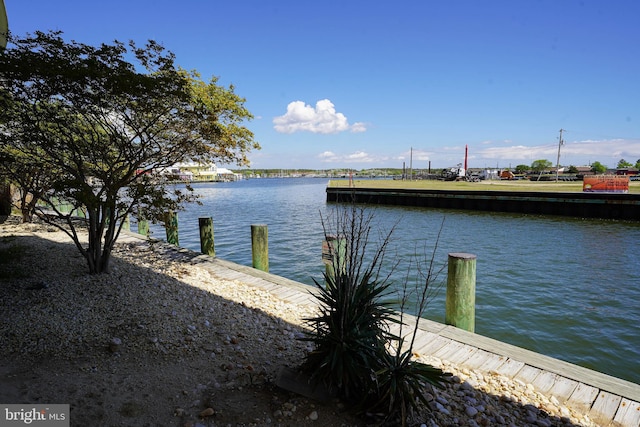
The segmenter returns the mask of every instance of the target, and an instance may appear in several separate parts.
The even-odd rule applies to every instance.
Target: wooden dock
[[[554,396],[562,405],[588,415],[591,420],[602,426],[629,427],[640,427],[640,385],[604,374],[460,329],[420,318],[418,336],[413,349],[415,353],[447,361],[454,365],[485,373],[496,373],[534,386],[537,391],[549,397]],[[304,305],[316,303],[310,286],[275,275],[164,243],[155,243],[155,248],[170,256],[197,265],[207,270],[213,277],[229,280],[237,280],[269,292],[275,297],[288,302]],[[143,237],[132,233],[121,236],[122,240]],[[410,325],[416,321],[415,317],[405,315],[404,321]]]

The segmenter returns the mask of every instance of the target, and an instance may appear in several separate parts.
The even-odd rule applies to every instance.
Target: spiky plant
[[[402,351],[403,339],[398,338],[398,351],[384,351],[379,353],[380,368],[375,372],[376,384],[375,389],[367,395],[367,399],[363,403],[363,408],[367,407],[367,412],[375,414],[383,414],[382,419],[387,422],[391,420],[405,426],[410,411],[416,410],[421,404],[428,405],[425,395],[425,389],[427,385],[441,387],[447,374],[440,369],[413,359],[412,348]]]
[[[413,359],[413,347],[419,328],[419,322],[426,309],[428,301],[434,294],[432,286],[438,279],[445,266],[437,266],[435,261],[437,249],[444,223],[443,219],[430,256],[426,261],[426,266],[421,262],[417,261],[418,278],[415,282],[415,289],[411,293],[408,285],[411,271],[407,272],[400,300],[400,315],[399,319],[400,329],[398,336],[392,337],[384,351],[380,352],[379,367],[376,371],[376,387],[368,396],[364,404],[370,412],[384,415],[380,418],[387,422],[393,421],[405,426],[410,412],[418,409],[422,403],[428,409],[425,393],[427,386],[442,387],[450,373],[446,373],[440,369]],[[405,312],[410,293],[416,294],[417,299],[416,320],[409,334],[405,335],[403,331]],[[410,337],[406,346],[405,337]]]
[[[309,370],[313,381],[323,385],[342,398],[353,401],[362,395],[362,391],[370,389],[377,367],[378,351],[390,338],[388,324],[394,321],[392,303],[384,300],[390,293],[389,273],[384,277],[380,272],[385,253],[392,231],[380,241],[375,250],[368,249],[373,214],[365,214],[363,209],[351,205],[343,210],[336,209],[334,219],[322,218],[326,240],[333,236],[339,236],[335,244],[329,247],[331,264],[323,284],[314,280],[318,291],[317,295],[320,305],[318,316],[305,319],[310,329],[305,339],[314,343],[314,349],[307,356],[303,367]],[[372,261],[365,266],[365,258],[370,255]]]
[[[329,248],[330,267],[324,277],[324,284],[314,280],[319,304],[319,315],[306,319],[309,328],[304,340],[314,343],[314,349],[307,354],[303,366],[315,383],[324,385],[335,395],[351,403],[358,414],[372,414],[383,422],[399,422],[404,426],[410,412],[426,402],[424,394],[428,385],[440,386],[446,375],[442,370],[414,360],[412,356],[419,319],[415,322],[407,348],[402,330],[404,312],[408,298],[408,273],[402,290],[400,317],[393,308],[398,303],[388,298],[392,293],[389,278],[396,265],[390,267],[386,276],[380,273],[393,229],[381,239],[375,250],[367,250],[373,214],[365,214],[364,209],[351,205],[336,214],[335,234],[330,234],[324,217],[325,238],[334,242]],[[422,277],[417,286],[418,298],[417,317],[421,316],[426,306],[430,285],[437,275],[434,267],[435,247],[426,273],[418,268]],[[392,323],[400,323],[399,334],[393,335],[388,327]]]
[[[391,305],[380,300],[388,293],[389,284],[380,285],[368,274],[364,274],[359,282],[353,283],[343,274],[337,274],[335,278],[325,274],[325,285],[315,282],[318,289],[318,298],[321,305],[319,315],[305,320],[312,328],[307,339],[315,344],[315,349],[306,356],[305,365],[312,373],[311,377],[315,382],[323,384],[331,391],[348,400],[353,401],[361,396],[363,391],[371,388],[371,382],[375,377],[375,372],[378,366],[379,350],[390,339],[387,324],[394,321]]]

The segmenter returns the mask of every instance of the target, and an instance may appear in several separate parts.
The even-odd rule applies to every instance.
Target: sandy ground
[[[299,366],[305,345],[299,341],[301,316],[309,313],[282,304],[239,283],[214,279],[198,269],[153,253],[146,244],[120,244],[114,254],[111,275],[90,276],[84,260],[65,234],[43,225],[20,225],[4,223],[0,227],[0,354],[0,403],[65,403],[71,405],[71,426],[331,426],[358,425],[357,420],[347,414],[337,401],[319,402],[278,388],[274,383],[281,368]]]

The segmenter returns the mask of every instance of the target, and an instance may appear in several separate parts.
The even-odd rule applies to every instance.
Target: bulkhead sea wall
[[[475,210],[546,215],[556,215],[589,218],[615,219],[640,221],[640,194],[616,193],[578,193],[493,191],[402,189],[376,188],[348,188],[326,187],[327,202],[347,202],[425,207],[433,208]]]

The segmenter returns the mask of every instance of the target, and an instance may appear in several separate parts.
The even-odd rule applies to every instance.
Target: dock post
[[[323,263],[325,264],[325,273],[328,278],[335,278],[335,269],[337,268],[343,275],[346,271],[347,249],[346,251],[347,241],[344,236],[327,235],[325,240],[323,241],[322,256]]]
[[[261,224],[253,224],[251,227],[252,249],[252,262],[253,268],[267,272],[269,271],[268,248],[268,229],[267,225]]]
[[[467,253],[448,253],[448,272],[446,298],[446,302],[445,323],[474,333],[475,325],[475,298],[476,276],[476,255]]]
[[[142,218],[138,218],[137,226],[138,234],[148,237],[149,235],[149,224],[147,220]]]
[[[174,211],[170,211],[165,214],[165,226],[166,232],[167,242],[174,245],[179,246],[178,221],[177,213],[173,212]]]
[[[215,256],[214,238],[213,221],[211,217],[200,217],[199,220],[200,242],[201,248],[201,252],[208,255],[216,257]]]

